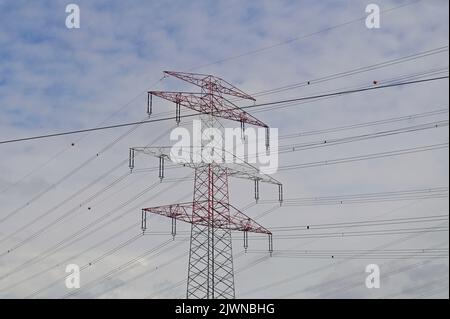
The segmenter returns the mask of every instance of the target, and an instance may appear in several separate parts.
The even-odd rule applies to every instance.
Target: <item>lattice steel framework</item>
[[[142,228],[144,232],[147,228],[147,213],[165,216],[172,219],[172,235],[176,236],[176,220],[191,223],[190,249],[188,270],[187,299],[231,299],[235,298],[231,231],[244,231],[244,247],[248,248],[248,232],[267,234],[269,238],[269,251],[273,252],[272,233],[229,203],[228,178],[230,176],[254,180],[255,184],[255,199],[259,199],[259,183],[264,182],[278,185],[280,204],[282,200],[282,185],[272,177],[260,173],[258,169],[247,163],[186,163],[182,165],[195,169],[195,175],[193,201],[188,203],[180,203],[142,209]],[[166,75],[175,77],[202,88],[200,93],[184,92],[149,91],[147,111],[149,115],[152,113],[153,95],[176,103],[176,122],[180,123],[180,105],[201,113],[202,128],[219,128],[218,118],[241,122],[242,127],[246,123],[269,129],[267,125],[247,113],[224,97],[226,95],[254,101],[252,97],[220,78],[211,75],[166,71]],[[164,162],[171,159],[169,147],[130,147],[130,169],[134,168],[135,152],[140,152],[158,157],[160,161],[159,178],[164,178]],[[268,134],[266,134],[266,147],[269,147]],[[222,148],[221,144],[212,147]],[[207,146],[202,142],[202,148]]]

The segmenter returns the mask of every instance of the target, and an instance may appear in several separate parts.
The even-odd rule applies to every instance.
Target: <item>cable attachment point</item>
[[[147,229],[146,220],[147,216],[145,210],[142,210],[141,223],[141,228],[144,235],[146,230]]]
[[[129,165],[130,171],[131,173],[134,168],[134,165],[135,151],[133,148],[130,148],[129,151]]]
[[[269,151],[270,147],[270,128],[268,127],[266,127],[265,141],[266,151]]]
[[[173,239],[174,240],[175,240],[176,234],[176,218],[172,218],[172,228],[171,232]]]
[[[273,237],[271,233],[269,235],[268,233],[269,239],[269,249],[270,257],[274,256],[273,255]]]
[[[255,200],[257,204],[258,202],[260,197],[259,194],[259,183],[260,181],[257,177],[254,182],[255,182]]]
[[[280,206],[282,206],[283,200],[283,185],[281,184],[278,185],[279,189],[279,200]]]
[[[246,254],[248,250],[248,231],[244,231],[243,233],[244,237],[244,250]]]
[[[162,155],[160,156],[159,157],[159,177],[161,181],[161,183],[164,177],[164,156]]]
[[[153,94],[150,92],[148,92],[147,101],[147,111],[148,117],[150,117],[152,113],[152,106]]]

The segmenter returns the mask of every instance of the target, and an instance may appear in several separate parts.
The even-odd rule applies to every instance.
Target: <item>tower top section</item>
[[[253,97],[239,89],[223,79],[212,75],[193,73],[182,72],[168,71],[164,71],[164,75],[172,76],[197,86],[199,87],[206,93],[214,94],[214,91],[218,93],[248,100],[257,101]]]
[[[192,73],[169,71],[164,71],[164,75],[171,76],[192,84],[200,88],[200,92],[196,92],[148,91],[147,108],[147,112],[150,117],[152,110],[152,97],[157,96],[161,98],[172,102],[176,104],[176,120],[178,125],[180,122],[180,107],[183,106],[200,113],[216,117],[240,122],[243,130],[245,123],[261,127],[265,127],[268,133],[269,126],[253,116],[235,104],[228,98],[231,96],[238,98],[255,101],[254,98],[221,78],[211,75]],[[268,138],[266,145],[268,148]]]

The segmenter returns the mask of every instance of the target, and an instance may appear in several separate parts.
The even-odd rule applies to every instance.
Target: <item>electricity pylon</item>
[[[256,167],[242,160],[231,163],[200,160],[196,162],[192,161],[183,162],[182,165],[195,170],[193,202],[179,203],[142,209],[142,231],[147,230],[147,213],[162,215],[172,219],[172,235],[176,236],[176,220],[191,224],[190,248],[187,285],[187,299],[231,299],[235,297],[231,231],[244,231],[244,248],[248,248],[248,232],[267,234],[269,239],[269,252],[273,251],[272,233],[229,203],[228,176],[253,180],[255,185],[255,199],[259,200],[259,183],[263,182],[278,185],[280,204],[282,200],[282,184],[273,178],[260,172]],[[255,99],[222,79],[211,75],[166,71],[165,76],[172,76],[190,83],[201,88],[199,93],[185,92],[149,91],[147,109],[148,116],[152,113],[153,95],[175,103],[176,107],[176,123],[180,124],[181,114],[180,108],[183,106],[200,113],[202,128],[220,128],[219,118],[240,122],[243,130],[245,123],[266,128],[266,147],[269,148],[269,127],[224,97],[229,96],[255,101]],[[130,147],[130,169],[134,168],[135,153],[139,152],[151,155],[159,158],[159,178],[164,179],[164,162],[171,159],[171,147]],[[208,137],[202,136],[200,149],[191,151],[203,153],[207,147],[208,151],[223,150],[222,145],[205,143]]]

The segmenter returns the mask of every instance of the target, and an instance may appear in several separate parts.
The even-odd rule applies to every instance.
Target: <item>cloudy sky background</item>
[[[364,21],[366,1],[76,1],[81,10],[81,29],[65,28],[65,1],[0,1],[0,140],[145,119],[146,90],[188,89],[171,79],[161,79],[163,70],[191,71],[219,75],[250,94],[305,81],[312,81],[309,86],[256,98],[258,103],[305,96],[352,87],[364,86],[438,69],[448,76],[448,51],[389,67],[321,83],[314,83],[314,79],[448,45],[448,2],[444,0],[423,1],[381,14],[381,29],[366,29]],[[0,144],[0,296],[7,298],[61,298],[69,292],[64,286],[65,266],[70,263],[87,265],[81,275],[82,289],[74,297],[139,298],[184,297],[188,257],[187,225],[179,225],[180,235],[177,240],[132,264],[129,270],[113,274],[108,280],[98,280],[121,265],[170,240],[170,220],[155,217],[151,219],[149,233],[112,252],[115,247],[140,234],[140,208],[191,200],[193,171],[187,169],[167,170],[165,182],[159,183],[156,171],[129,173],[127,165],[128,148],[152,143],[166,145],[175,122],[164,121],[139,126],[9,144]],[[449,258],[424,259],[330,258],[298,258],[266,257],[266,242],[250,235],[250,252],[242,254],[242,234],[234,234],[236,296],[246,298],[319,298],[448,297]],[[393,157],[279,172],[273,176],[284,183],[285,198],[305,198],[448,187],[448,149],[437,150]],[[387,119],[448,108],[448,80],[342,96],[263,112],[253,111],[254,115],[279,130],[281,135]],[[254,218],[271,211],[258,219],[266,228],[443,215],[448,215],[448,198],[352,204],[311,205],[276,208],[277,189],[270,185],[261,185],[261,198],[272,202],[253,205],[253,182],[231,180],[230,185],[230,202]],[[444,127],[279,155],[281,166],[336,159],[448,142],[448,128]],[[347,250],[448,248],[448,231],[409,234],[307,239],[275,239],[275,248],[286,250]],[[435,116],[358,129],[280,141],[282,145],[350,136],[448,120],[448,112]],[[381,267],[381,289],[365,288],[365,266],[373,262]],[[448,217],[446,221],[352,229],[356,230],[448,226]],[[174,105],[155,99],[154,113],[174,115]],[[143,156],[136,159],[136,168],[156,167],[157,160]],[[383,11],[397,7],[409,1],[376,1]],[[77,231],[94,222],[90,235],[77,240]],[[338,230],[314,230],[318,233]],[[183,182],[173,180],[186,177]]]

